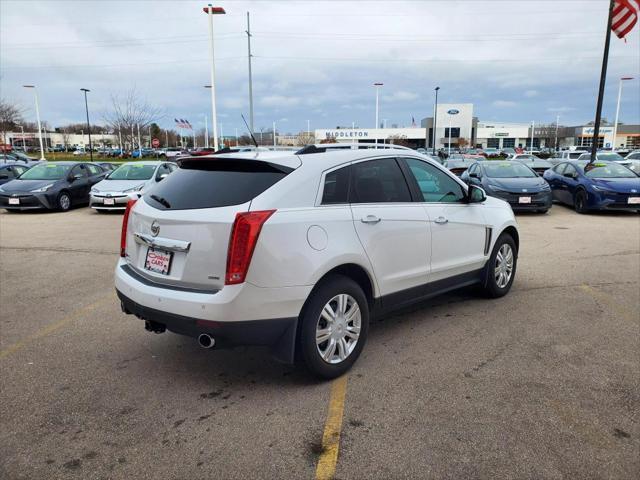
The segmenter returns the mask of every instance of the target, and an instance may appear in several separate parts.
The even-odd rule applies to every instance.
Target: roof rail
[[[348,143],[317,144],[312,144],[304,146],[303,148],[294,153],[298,155],[321,153],[324,153],[328,151],[343,150],[377,149],[396,149],[414,151],[411,148],[399,145],[377,143]]]

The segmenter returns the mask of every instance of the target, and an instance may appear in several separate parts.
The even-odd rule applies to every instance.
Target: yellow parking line
[[[616,313],[627,321],[634,322],[638,321],[638,312],[634,310],[635,314],[616,301],[612,296],[585,284],[579,287],[585,292],[595,298],[595,299],[604,303]]]
[[[68,324],[79,318],[83,315],[95,309],[108,300],[112,299],[113,295],[109,295],[101,298],[95,302],[72,313],[66,317],[56,322],[45,327],[26,338],[11,345],[0,351],[0,359],[1,359],[17,351],[29,343],[44,337],[58,330]]]
[[[334,476],[338,457],[340,437],[342,425],[344,406],[348,376],[346,374],[333,381],[331,389],[329,407],[322,442],[322,452],[319,458],[316,470],[316,480],[331,480]]]

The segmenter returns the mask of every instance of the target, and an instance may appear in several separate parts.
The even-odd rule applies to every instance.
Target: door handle
[[[448,219],[442,216],[441,216],[437,218],[433,221],[437,224],[444,224],[448,223]]]
[[[365,217],[361,218],[361,223],[374,224],[378,223],[382,220],[380,218],[374,215],[368,215]]]

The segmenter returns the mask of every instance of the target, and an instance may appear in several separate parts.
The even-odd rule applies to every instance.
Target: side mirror
[[[485,191],[479,187],[474,185],[470,185],[468,191],[468,203],[481,203],[485,201],[487,197]]]
[[[474,172],[475,173],[470,173],[469,175],[470,177],[478,179],[479,178],[478,174]]]
[[[162,174],[158,176],[157,175],[156,181],[159,182],[166,178],[169,175],[166,173],[164,173]]]
[[[0,180],[4,180],[9,179],[9,175],[7,174],[0,174]]]

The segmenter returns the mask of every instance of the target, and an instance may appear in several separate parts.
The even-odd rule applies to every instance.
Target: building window
[[[640,148],[640,136],[627,136],[626,139],[626,148],[636,149]]]
[[[515,148],[515,138],[503,138],[503,148]]]
[[[500,139],[498,138],[490,138],[488,139],[487,140],[487,148],[500,148],[499,142],[500,144]]]
[[[533,148],[539,148],[540,146],[540,138],[534,138],[533,141]],[[529,148],[531,147],[531,138],[527,138],[526,141],[526,147]]]
[[[451,138],[459,138],[460,136],[460,128],[458,127],[454,127],[452,128],[451,129]],[[445,128],[445,138],[449,138],[449,127]]]
[[[591,147],[592,145],[592,136],[585,136],[583,137],[578,137],[576,140],[576,146]],[[604,137],[599,135],[598,140],[598,148],[602,148],[604,145]]]

